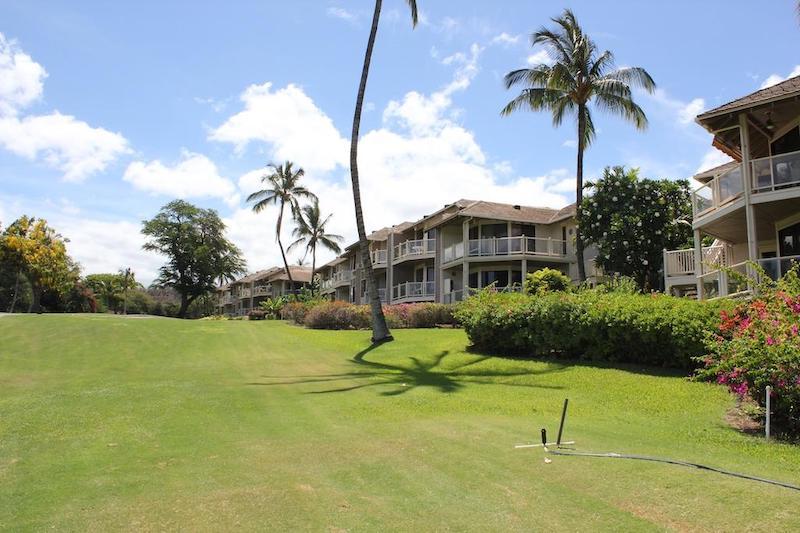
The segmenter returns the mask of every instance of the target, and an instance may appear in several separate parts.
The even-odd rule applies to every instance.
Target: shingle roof
[[[734,168],[740,164],[739,162],[734,160],[698,173],[693,176],[694,179],[703,183],[713,178],[713,177],[726,171]]]
[[[547,224],[575,216],[575,203],[560,209],[556,209],[545,207],[538,207],[483,201],[477,201],[461,199],[429,216],[419,221],[429,227],[433,227],[455,216],[466,216],[504,220],[524,223]]]
[[[727,103],[698,115],[697,120],[699,121],[723,113],[743,108],[751,107],[764,102],[785,97],[794,93],[800,94],[800,76],[796,76],[774,85],[754,92],[750,94]]]
[[[254,273],[244,276],[231,284],[246,283],[265,280],[269,281],[280,280],[288,280],[284,267],[275,266],[268,269],[258,271]],[[310,282],[310,267],[299,266],[290,266],[289,268],[295,281]]]

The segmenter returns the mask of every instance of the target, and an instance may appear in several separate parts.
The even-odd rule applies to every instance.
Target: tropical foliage
[[[279,210],[276,222],[275,233],[287,275],[291,285],[294,281],[287,260],[281,237],[284,213],[286,206],[290,208],[292,214],[296,217],[300,210],[299,199],[306,199],[317,200],[316,195],[298,183],[305,174],[304,169],[300,168],[295,169],[293,162],[287,161],[283,165],[269,164],[267,173],[262,176],[261,180],[265,187],[248,195],[247,202],[253,202],[253,212],[258,213],[270,206],[278,206]]]
[[[774,433],[795,437],[800,436],[800,281],[797,274],[800,267],[796,267],[775,285],[767,280],[759,286],[759,297],[739,304],[731,311],[722,311],[716,332],[708,336],[708,355],[697,359],[704,366],[697,375],[702,379],[714,380],[724,385],[740,397],[753,399],[763,410],[766,402],[766,386],[772,387],[771,407]]]
[[[601,178],[585,186],[592,194],[584,199],[581,208],[581,230],[586,242],[596,244],[598,251],[596,262],[607,273],[628,276],[634,279],[639,287],[646,290],[659,287],[663,265],[663,250],[683,248],[691,244],[692,232],[691,221],[692,215],[688,180],[658,180],[640,179],[638,170],[617,166],[605,169]]]
[[[56,294],[58,300],[68,293],[78,280],[80,267],[68,256],[66,249],[66,240],[51,227],[46,220],[22,216],[11,224],[0,236],[0,254],[4,266],[17,274],[12,275],[14,286],[8,311],[14,312],[22,285],[21,278],[26,280],[31,292],[28,312],[40,312],[42,297],[47,292]]]
[[[144,222],[142,232],[148,239],[143,248],[167,256],[167,263],[160,268],[158,277],[154,284],[174,289],[181,298],[177,316],[184,318],[191,303],[214,290],[218,279],[232,279],[245,271],[245,263],[238,248],[224,236],[225,226],[214,209],[202,209],[182,200],[175,200],[164,206],[154,218]]]
[[[542,294],[550,292],[569,291],[572,286],[570,278],[559,270],[548,268],[544,268],[537,271],[533,272],[527,274],[523,285],[523,289],[526,294],[533,295]]]
[[[356,305],[341,301],[311,300],[304,302],[289,302],[282,309],[282,318],[313,329],[369,329],[371,324],[371,308],[367,305]],[[455,325],[454,306],[450,305],[430,303],[416,303],[386,306],[382,309],[391,328],[431,328],[443,325]]]
[[[311,204],[304,206],[295,212],[295,218],[296,226],[291,234],[297,239],[289,245],[288,250],[303,246],[306,252],[312,255],[311,269],[312,291],[316,285],[316,259],[317,247],[321,246],[326,249],[337,254],[341,253],[340,243],[344,238],[340,235],[327,233],[327,227],[332,215],[323,216],[320,209],[318,199],[314,198]]]
[[[543,45],[553,62],[512,71],[505,75],[506,88],[521,86],[521,92],[502,109],[502,115],[508,115],[520,110],[547,111],[551,113],[553,125],[558,128],[567,116],[575,117],[577,128],[576,204],[581,206],[583,194],[583,164],[584,150],[592,144],[597,132],[590,108],[593,103],[596,108],[621,117],[640,129],[647,128],[646,114],[633,100],[631,87],[640,87],[649,92],[655,91],[655,82],[644,69],[637,67],[615,68],[613,54],[608,50],[600,52],[595,43],[583,30],[572,12],[568,9],[559,17],[553,18],[554,29],[542,28],[531,35],[532,46]],[[576,251],[580,280],[585,281],[584,248],[581,227],[576,233]],[[581,221],[580,211],[576,217]]]

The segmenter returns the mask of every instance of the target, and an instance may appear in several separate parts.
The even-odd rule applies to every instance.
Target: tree
[[[0,238],[0,246],[7,261],[17,269],[18,274],[10,309],[12,313],[16,303],[19,286],[19,277],[24,275],[30,284],[32,295],[28,312],[41,312],[41,296],[45,290],[52,290],[64,295],[74,281],[79,267],[68,256],[66,250],[66,240],[47,224],[46,220],[23,216],[10,225]]]
[[[120,269],[119,271],[120,285],[120,289],[122,293],[123,305],[123,314],[127,314],[127,298],[129,290],[138,287],[139,284],[136,282],[134,273],[129,266],[128,268]]]
[[[247,202],[254,202],[253,211],[258,213],[271,205],[279,205],[279,212],[276,225],[276,237],[282,257],[286,273],[292,286],[293,281],[281,239],[282,222],[285,206],[289,206],[294,216],[299,210],[299,199],[316,199],[316,195],[298,184],[300,180],[304,175],[304,170],[300,168],[294,171],[292,162],[286,161],[282,166],[278,166],[273,163],[268,164],[269,173],[262,176],[261,180],[267,187],[248,195]]]
[[[143,248],[149,251],[157,252],[167,257],[167,263],[161,267],[155,285],[174,289],[180,295],[180,305],[177,316],[184,319],[189,305],[197,299],[215,289],[215,279],[233,280],[245,270],[245,263],[238,248],[224,237],[225,226],[215,210],[202,209],[182,200],[175,200],[164,206],[154,218],[143,222],[142,232],[148,239]]]
[[[116,313],[118,309],[122,290],[122,281],[120,275],[116,273],[99,273],[86,275],[83,282],[95,294],[106,309]]]
[[[665,179],[660,180],[640,179],[638,170],[618,166],[605,169],[602,177],[594,183],[587,183],[587,190],[592,192],[581,204],[581,230],[589,243],[594,243],[598,249],[597,263],[608,273],[615,273],[632,277],[640,288],[646,290],[658,287],[660,276],[659,270],[663,267],[663,250],[685,247],[691,242],[692,234],[691,222],[692,216],[689,181],[685,180],[674,181]]]
[[[361,265],[364,270],[370,299],[372,332],[372,342],[376,343],[389,341],[393,340],[384,316],[380,299],[376,288],[377,284],[375,280],[369,250],[369,242],[367,238],[363,216],[357,160],[357,156],[361,115],[371,60],[381,12],[382,0],[376,0],[370,33],[368,39],[356,101],[351,137],[350,156],[350,167],[356,222],[359,240],[359,250],[361,258]],[[416,0],[406,0],[411,11],[412,25],[414,28],[418,21],[418,14]]]
[[[608,50],[599,53],[593,40],[583,32],[573,13],[567,9],[561,16],[551,19],[557,26],[554,30],[543,27],[531,35],[532,46],[543,44],[553,61],[553,65],[542,64],[509,72],[505,77],[506,89],[519,85],[525,88],[502,109],[501,114],[506,116],[523,109],[534,111],[551,111],[553,127],[559,127],[566,115],[574,115],[577,120],[577,135],[576,206],[581,206],[583,197],[583,165],[584,151],[593,141],[596,133],[589,106],[593,101],[597,108],[620,116],[640,129],[646,129],[647,121],[645,113],[633,100],[631,86],[638,86],[649,92],[653,92],[656,86],[652,78],[644,69],[637,67],[614,68],[614,55]],[[580,281],[585,281],[584,246],[580,226],[576,232],[576,251]],[[580,210],[577,210],[577,218],[580,223]]]
[[[343,239],[341,235],[327,233],[326,227],[332,216],[331,214],[323,218],[318,202],[315,198],[312,204],[304,206],[295,214],[296,226],[291,234],[297,239],[289,245],[288,250],[301,246],[305,246],[306,253],[310,252],[312,257],[311,270],[312,288],[316,272],[316,250],[319,245],[337,254],[342,253],[339,244]]]

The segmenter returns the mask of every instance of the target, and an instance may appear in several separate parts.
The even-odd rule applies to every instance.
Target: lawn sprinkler
[[[545,464],[551,464],[552,460],[546,455],[553,455],[567,457],[602,458],[610,458],[636,460],[662,463],[694,468],[729,476],[778,486],[793,490],[800,491],[800,486],[778,481],[730,471],[702,464],[687,461],[647,456],[609,452],[602,453],[596,452],[583,452],[575,451],[575,448],[565,448],[564,445],[575,444],[575,441],[562,441],[564,425],[569,400],[565,398],[563,406],[556,442],[548,442],[546,428],[541,428],[541,443],[515,445],[515,449],[541,447],[546,454],[544,460]]]

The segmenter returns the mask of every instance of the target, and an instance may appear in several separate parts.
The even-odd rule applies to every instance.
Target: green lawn
[[[554,436],[563,397],[571,399],[566,436],[577,440],[580,450],[632,452],[689,460],[791,482],[800,483],[800,448],[763,442],[728,429],[723,418],[732,400],[722,388],[652,371],[489,358],[466,352],[467,339],[461,330],[397,330],[395,342],[366,352],[369,333],[309,331],[281,323],[42,315],[0,317],[0,530],[218,530],[222,529],[341,530],[783,530],[800,529],[800,494],[789,490],[680,467],[623,460],[552,457],[552,464],[544,464],[542,450],[514,450],[515,443],[535,442],[543,424]]]

